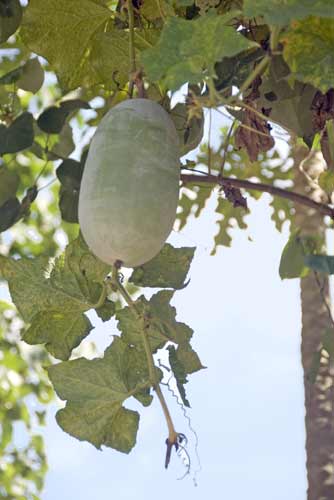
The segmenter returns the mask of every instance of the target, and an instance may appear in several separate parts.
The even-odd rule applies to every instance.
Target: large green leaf
[[[83,313],[93,308],[97,305],[101,306],[99,301],[102,291],[102,282],[108,271],[108,267],[93,256],[89,251],[80,237],[68,246],[64,254],[59,257],[54,261],[46,257],[39,257],[35,259],[24,259],[16,260],[0,256],[0,273],[8,282],[12,299],[25,321],[32,323],[26,334],[26,338],[29,343],[38,343],[45,342],[47,347],[53,355],[62,359],[67,359],[72,351],[90,331],[91,325]]]
[[[141,317],[139,319],[133,308],[125,307],[116,314],[119,329],[122,333],[122,337],[127,343],[135,345],[138,349],[143,349],[142,333],[143,327],[150,343],[152,352],[156,352],[160,348],[170,341],[179,344],[188,344],[193,334],[193,330],[185,324],[180,322],[176,321],[176,311],[174,307],[169,304],[175,292],[163,290],[152,296],[148,302],[142,295],[135,303],[137,310],[140,311]]]
[[[294,24],[294,26],[284,37],[284,50],[283,55],[291,70],[295,77],[303,82],[312,84],[314,87],[318,88],[324,93],[334,86],[334,20],[311,17],[303,21]],[[332,9],[334,12],[334,5]]]
[[[80,312],[74,310],[70,312],[61,312],[59,309],[54,311],[50,310],[41,312],[35,315],[30,326],[23,336],[23,340],[29,344],[35,345],[36,344],[45,343],[48,351],[55,357],[59,359],[66,360],[70,357],[72,350],[79,345],[82,340],[88,335],[93,327],[87,317]]]
[[[145,388],[149,386],[149,375],[144,353],[130,347],[120,339],[116,337],[102,359],[88,360],[82,358],[52,366],[48,370],[50,378],[60,399],[67,400],[66,408],[57,413],[57,420],[60,426],[67,432],[81,440],[87,440],[99,449],[103,445],[108,446],[123,452],[128,453],[135,444],[139,418],[138,413],[123,409],[121,405],[124,400],[139,393]],[[133,369],[135,355],[136,359],[136,369]]]
[[[215,77],[214,64],[224,57],[231,57],[257,44],[247,40],[232,27],[227,25],[234,14],[219,16],[214,13],[210,13],[194,20],[190,21],[175,17],[170,18],[165,25],[157,45],[151,49],[146,50],[142,55],[142,60],[149,78],[153,81],[162,80],[166,87],[172,90],[177,90],[183,83],[198,83],[206,77]]]
[[[195,249],[190,247],[176,248],[172,247],[170,244],[166,243],[158,255],[147,263],[136,268],[130,278],[130,282],[132,282],[137,286],[181,289],[184,285],[185,279],[187,275],[194,255]]]
[[[279,25],[285,25],[294,20],[303,19],[311,15],[313,16],[326,17],[334,17],[333,0],[277,0],[244,0],[244,14],[249,17],[263,16],[265,20],[268,24]]]
[[[94,38],[97,33],[103,32],[107,22],[111,17],[111,11],[107,8],[92,0],[47,0],[30,0],[29,4],[25,11],[22,23],[21,34],[24,43],[34,52],[46,58],[58,76],[62,86],[68,89],[99,83],[99,79],[92,64],[91,51]]]

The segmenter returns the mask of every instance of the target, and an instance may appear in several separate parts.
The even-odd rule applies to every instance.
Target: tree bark
[[[325,329],[333,326],[329,313],[324,302],[324,297],[329,304],[329,288],[328,279],[319,273],[318,278],[323,288],[323,298],[315,274],[312,272],[306,277],[300,280],[302,322],[302,329],[301,352],[304,374],[306,443],[308,488],[307,495],[307,500],[334,500],[334,375],[327,356],[322,356],[320,367],[315,383],[311,383],[308,379],[315,353],[321,344],[321,338]],[[296,212],[295,221],[297,227],[301,228],[301,235],[319,236],[325,245],[325,227],[323,216],[311,209],[295,205]],[[307,154],[306,147],[294,146],[292,151],[295,164],[295,191],[310,195],[315,201],[322,201],[323,193],[318,189],[311,189],[305,176],[297,167]],[[320,158],[315,156],[304,164],[304,168],[311,177],[314,169],[324,169]]]

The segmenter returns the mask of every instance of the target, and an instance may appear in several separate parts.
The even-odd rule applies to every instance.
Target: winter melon
[[[102,119],[92,140],[84,170],[80,189],[79,204],[79,221],[83,237],[93,253],[103,261],[110,264],[120,260],[125,267],[136,267],[152,259],[161,249],[171,231],[175,218],[179,195],[179,142],[175,127],[167,112],[158,104],[147,99],[138,98],[124,101],[111,109]]]

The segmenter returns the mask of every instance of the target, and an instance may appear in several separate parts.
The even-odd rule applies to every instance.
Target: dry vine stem
[[[139,321],[142,325],[141,334],[149,372],[150,383],[157,395],[168,427],[168,437],[166,440],[167,449],[165,463],[165,469],[169,465],[171,453],[173,446],[177,450],[179,446],[179,438],[180,434],[176,432],[168,407],[156,375],[154,360],[146,330],[146,318],[138,308],[120,281],[118,271],[119,273],[120,263],[116,262],[113,268],[112,278],[112,282],[133,312],[137,316]]]
[[[204,183],[215,184],[222,186],[226,184],[239,188],[264,192],[281,197],[306,206],[313,208],[323,215],[327,215],[334,220],[334,208],[326,204],[316,202],[306,196],[302,195],[298,193],[262,183],[258,183],[240,179],[216,175],[204,175],[200,176],[195,174],[181,174],[181,179],[184,185],[191,184],[200,184]]]

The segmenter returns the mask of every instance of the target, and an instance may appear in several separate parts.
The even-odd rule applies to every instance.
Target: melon
[[[172,229],[176,214],[179,196],[180,156],[178,135],[173,122],[166,111],[158,104],[148,99],[137,98],[124,101],[112,108],[102,119],[92,140],[85,166],[81,183],[79,199],[79,221],[82,234],[91,251],[104,262],[112,264],[120,260],[125,267],[136,267],[150,260],[160,251]]]

